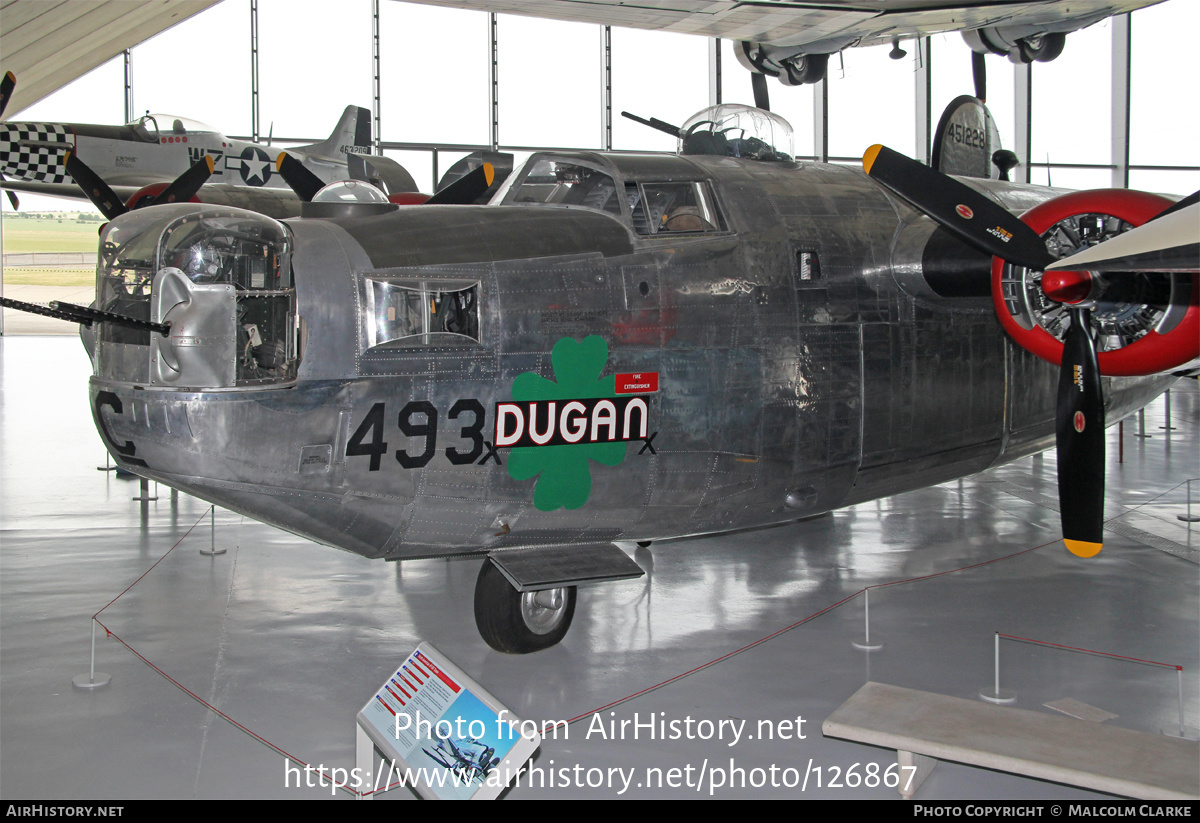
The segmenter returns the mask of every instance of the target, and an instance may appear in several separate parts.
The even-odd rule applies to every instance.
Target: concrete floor
[[[209,558],[208,504],[161,488],[156,503],[132,502],[139,483],[96,470],[106,459],[86,406],[88,361],[74,337],[6,337],[0,347],[0,797],[54,799],[350,797],[329,789],[284,787],[288,761],[348,769],[354,766],[355,713],[420,641],[430,641],[522,717],[570,720],[569,738],[545,741],[535,763],[556,773],[554,787],[517,786],[508,799],[615,797],[621,788],[561,786],[561,776],[594,778],[612,768],[678,768],[715,777],[736,768],[825,769],[891,765],[895,752],[821,737],[820,723],[867,679],[973,699],[992,679],[994,632],[1183,666],[1182,679],[1173,670],[1005,640],[1002,645],[1002,685],[1017,691],[1019,707],[1053,713],[1043,703],[1069,697],[1116,715],[1108,724],[1179,736],[1181,688],[1185,736],[1196,738],[1200,709],[1200,531],[1176,520],[1185,507],[1184,479],[1200,476],[1197,382],[1180,383],[1172,393],[1174,433],[1164,433],[1162,400],[1146,413],[1146,440],[1127,423],[1124,464],[1117,464],[1117,428],[1110,429],[1106,544],[1099,558],[1084,562],[1068,555],[1058,538],[1053,453],[957,482],[854,507],[812,521],[740,534],[627,547],[648,572],[644,579],[582,590],[573,628],[560,646],[528,657],[493,653],[477,636],[470,604],[479,561],[371,562],[218,510],[215,541],[228,552]],[[747,729],[802,717],[804,740],[604,739],[594,730],[592,712],[604,719],[747,720]],[[919,799],[1102,799],[1105,794],[944,762],[915,796]],[[806,788],[717,788],[715,797],[895,798],[895,789],[813,785]],[[95,667],[113,678],[103,691],[75,691],[71,678],[89,671],[89,617],[102,608]],[[654,788],[634,782],[623,796],[706,797],[710,787]],[[885,648],[868,654],[850,645],[863,636],[863,588],[871,585],[871,637]],[[988,561],[997,562],[914,582],[901,582]],[[383,798],[413,798],[404,788]]]

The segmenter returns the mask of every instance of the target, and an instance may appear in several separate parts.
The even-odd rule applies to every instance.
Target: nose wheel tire
[[[515,654],[530,653],[554,646],[562,640],[569,628],[574,615],[576,600],[576,587],[563,587],[532,592],[518,592],[492,562],[484,561],[477,580],[474,599],[475,619],[480,635],[491,648],[504,653]]]

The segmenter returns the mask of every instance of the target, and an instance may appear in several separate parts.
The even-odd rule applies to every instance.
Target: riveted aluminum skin
[[[943,298],[921,282],[920,251],[933,225],[855,169],[823,164],[757,162],[715,157],[610,156],[582,153],[552,155],[603,170],[628,192],[642,182],[699,182],[708,186],[721,223],[704,232],[638,234],[625,199],[619,213],[544,204],[410,207],[375,217],[288,221],[300,338],[296,379],[286,383],[199,391],[93,376],[91,394],[96,423],[119,464],[205,499],[320,542],[372,557],[397,559],[468,554],[547,544],[592,544],[713,532],[781,522],[963,476],[1053,446],[1056,369],[1011,344],[983,298]],[[654,374],[658,390],[640,394],[648,410],[648,435],[629,439],[617,465],[587,459],[588,488],[582,506],[544,510],[535,506],[535,488],[553,473],[519,479],[509,472],[517,449],[495,446],[497,406],[514,402],[514,380],[528,372],[561,383],[552,355],[556,342],[601,337],[608,350],[599,375]],[[380,295],[404,289],[416,294],[471,293],[477,302],[478,336],[427,335],[379,341],[371,325]],[[1108,420],[1116,420],[1165,391],[1171,377],[1106,380]],[[1047,196],[1046,190],[986,181],[975,186],[1016,212]]]

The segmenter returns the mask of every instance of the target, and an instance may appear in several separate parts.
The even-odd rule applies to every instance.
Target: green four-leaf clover
[[[578,509],[587,502],[591,490],[590,459],[611,467],[622,463],[626,453],[626,441],[513,448],[507,462],[508,473],[516,480],[526,480],[540,474],[535,484],[534,507],[542,511],[551,511],[559,508]],[[608,346],[603,338],[593,335],[579,341],[569,338],[561,338],[553,348],[551,358],[555,382],[531,372],[522,373],[513,381],[513,399],[520,402],[585,399],[615,397],[615,376],[600,377],[608,361]]]

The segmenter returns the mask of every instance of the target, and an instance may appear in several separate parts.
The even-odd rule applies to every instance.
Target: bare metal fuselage
[[[624,213],[543,204],[415,207],[373,217],[291,221],[296,310],[303,321],[296,378],[283,384],[209,389],[141,383],[98,373],[90,389],[97,423],[119,462],[169,485],[317,541],[372,557],[397,559],[485,552],[542,544],[599,543],[721,531],[784,521],[964,476],[1052,445],[1057,369],[1009,343],[986,297],[940,297],[926,284],[920,260],[933,226],[856,170],[838,166],[698,158],[580,155],[627,187],[638,182],[705,181],[722,221],[703,232],[638,234]],[[590,457],[579,443],[497,449],[497,407],[514,401],[514,381],[529,372],[560,386],[575,380],[551,354],[557,342],[595,336],[608,348],[598,375],[654,375],[657,391],[633,392],[645,402],[645,416],[613,421],[609,432],[630,423],[618,459]],[[381,341],[372,329],[381,288],[410,288],[418,294],[432,282],[443,291],[476,283],[478,337],[427,335]],[[1108,419],[1114,422],[1165,389],[1167,378],[1108,381]],[[539,408],[541,426],[596,426],[594,404],[566,393]],[[1008,208],[1020,212],[1047,196],[1044,189],[980,183]],[[559,506],[535,501],[535,487],[571,484],[575,497]],[[569,420],[563,410],[572,398],[581,402]]]

